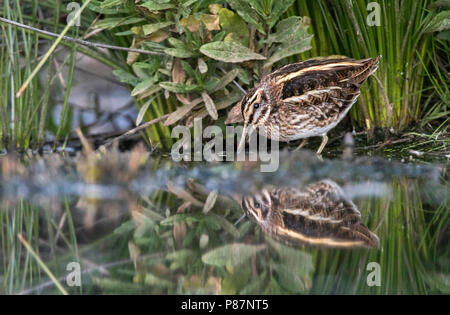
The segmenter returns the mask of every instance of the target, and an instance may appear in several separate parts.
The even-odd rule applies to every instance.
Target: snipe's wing
[[[315,120],[318,128],[321,124],[325,125],[331,122],[340,120],[356,101],[357,98],[360,94],[360,88],[370,75],[374,73],[377,69],[380,57],[361,60],[356,60],[349,58],[328,58],[314,59],[285,66],[271,74],[270,80],[281,87],[281,101],[279,105],[279,109],[292,117],[293,112],[298,114],[297,117],[308,117]]]

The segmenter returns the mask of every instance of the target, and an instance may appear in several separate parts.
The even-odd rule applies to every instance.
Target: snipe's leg
[[[307,138],[304,138],[300,144],[299,145],[294,151],[298,151],[299,150],[307,144],[308,140]]]
[[[328,141],[328,138],[326,134],[325,133],[322,137],[322,141],[320,146],[318,150],[317,149],[317,153],[319,156],[322,152]]]

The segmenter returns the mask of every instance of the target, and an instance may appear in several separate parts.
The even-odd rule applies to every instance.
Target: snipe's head
[[[260,224],[264,223],[268,217],[269,214],[272,207],[272,199],[268,190],[264,190],[260,193],[252,196],[244,196],[242,200],[242,207],[247,216],[257,223]]]
[[[268,118],[270,114],[270,109],[269,98],[266,91],[263,87],[258,87],[251,90],[246,94],[241,103],[241,110],[245,125],[261,126]]]
[[[238,147],[240,151],[245,141],[246,134],[250,127],[257,128],[255,127],[264,126],[266,122],[270,117],[271,107],[269,96],[269,94],[263,86],[263,85],[250,90],[244,97],[241,102],[241,109],[244,122],[244,128],[239,146]]]

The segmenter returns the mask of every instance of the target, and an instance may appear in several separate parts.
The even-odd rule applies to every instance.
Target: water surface
[[[0,271],[0,294],[45,294],[62,292],[48,272],[71,294],[108,293],[177,294],[207,293],[220,294],[289,294],[450,293],[449,196],[448,175],[443,165],[398,163],[379,158],[320,160],[309,151],[281,153],[279,171],[262,174],[257,163],[249,162],[223,163],[175,163],[166,156],[156,155],[151,156],[141,148],[127,153],[99,152],[74,158],[54,154],[43,157],[20,158],[10,155],[1,158],[0,213],[1,234]],[[38,262],[30,250],[25,248],[18,235],[23,237],[43,262]],[[73,273],[77,263],[80,268],[79,284]]]

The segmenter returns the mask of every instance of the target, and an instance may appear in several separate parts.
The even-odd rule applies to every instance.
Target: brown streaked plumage
[[[249,91],[241,102],[241,109],[244,122],[244,131],[239,148],[243,144],[248,127],[258,128],[260,132],[268,137],[282,141],[289,141],[308,138],[314,136],[323,136],[323,141],[317,153],[321,153],[327,141],[327,132],[338,124],[345,116],[360,94],[361,85],[376,71],[380,57],[361,60],[342,58],[320,58],[287,65],[263,77],[258,85]]]
[[[334,182],[329,179],[308,185],[304,189],[286,188],[263,190],[252,196],[244,196],[242,200],[242,206],[247,216],[259,225],[265,234],[279,241],[292,246],[305,245],[346,248],[359,247],[379,247],[379,238],[362,223],[360,213],[354,203],[345,197],[340,187]]]

